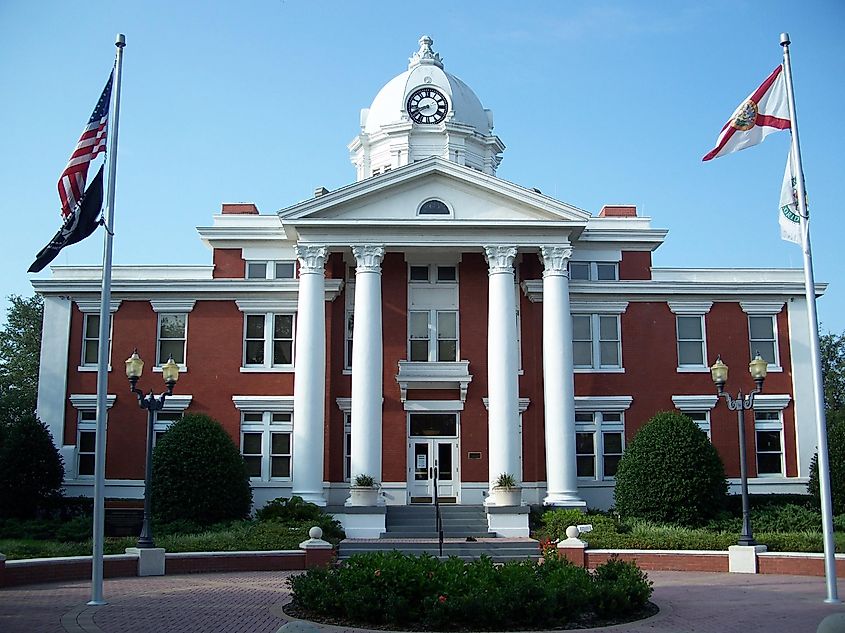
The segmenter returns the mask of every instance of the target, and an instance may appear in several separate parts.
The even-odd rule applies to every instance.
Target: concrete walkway
[[[0,630],[4,633],[165,633],[173,631],[188,633],[275,633],[286,621],[279,607],[290,599],[284,582],[289,572],[261,572],[116,579],[105,581],[105,595],[110,604],[99,607],[89,607],[84,604],[90,596],[90,583],[72,582],[0,589]],[[648,572],[656,588],[652,599],[662,611],[649,620],[592,631],[699,633],[744,633],[753,632],[815,633],[819,623],[828,613],[845,613],[845,606],[824,604],[825,586],[823,578],[786,576],[725,574],[690,572]],[[342,631],[337,627],[318,627],[327,631]],[[845,595],[844,580],[839,586],[840,596]]]

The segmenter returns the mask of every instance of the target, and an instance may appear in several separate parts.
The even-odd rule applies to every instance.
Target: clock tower
[[[438,156],[494,176],[505,145],[493,132],[493,113],[485,108],[469,86],[445,70],[441,56],[432,49],[433,40],[426,35],[419,39],[420,49],[410,57],[408,69],[388,82],[378,93],[369,108],[362,109],[360,118],[361,132],[349,143],[350,157],[357,170],[357,180],[362,180],[430,156]]]

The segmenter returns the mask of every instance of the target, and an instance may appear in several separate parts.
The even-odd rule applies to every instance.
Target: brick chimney
[[[636,205],[604,205],[601,210],[598,217],[637,217]]]
[[[255,204],[251,203],[222,203],[222,214],[246,214],[257,215],[259,212]]]

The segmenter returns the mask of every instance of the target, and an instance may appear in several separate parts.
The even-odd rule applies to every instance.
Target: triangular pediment
[[[279,212],[280,218],[285,225],[318,222],[322,224],[418,222],[423,221],[453,222],[459,225],[501,223],[547,223],[574,226],[584,226],[591,215],[587,212],[534,191],[437,157],[433,157],[353,184],[300,203]],[[419,209],[423,203],[433,199],[441,200],[449,210],[449,215],[419,215]]]

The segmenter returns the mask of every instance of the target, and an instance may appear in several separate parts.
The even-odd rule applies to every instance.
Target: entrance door
[[[411,438],[408,451],[409,465],[409,479],[408,484],[410,504],[430,504],[434,502],[435,487],[440,503],[456,503],[459,484],[457,469],[457,439],[425,439]]]

